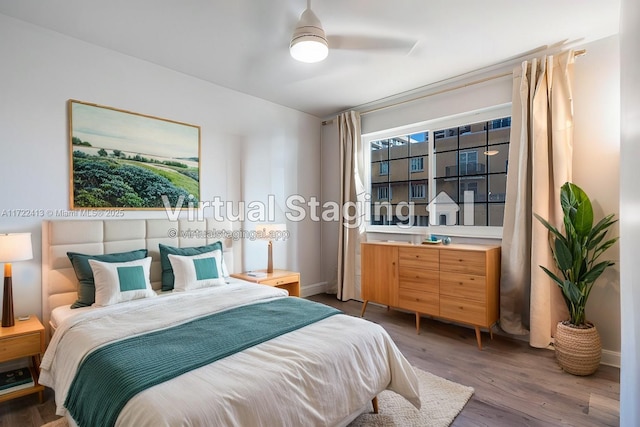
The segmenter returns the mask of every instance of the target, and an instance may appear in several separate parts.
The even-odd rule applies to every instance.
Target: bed
[[[391,389],[419,408],[418,381],[411,366],[382,327],[363,319],[345,315],[332,308],[287,295],[286,291],[227,277],[221,283],[180,292],[161,292],[163,270],[158,247],[164,245],[179,248],[203,247],[221,241],[222,260],[228,272],[240,271],[236,264],[238,247],[230,236],[231,224],[207,220],[200,221],[149,219],[131,220],[78,220],[44,221],[42,226],[43,276],[43,318],[50,342],[41,364],[40,382],[54,390],[57,414],[65,416],[71,425],[164,426],[189,425],[278,426],[345,426],[364,411],[371,410],[371,402],[382,390]],[[154,296],[100,307],[69,308],[78,298],[78,280],[66,252],[96,255],[138,250],[145,248],[150,258],[150,281]]]

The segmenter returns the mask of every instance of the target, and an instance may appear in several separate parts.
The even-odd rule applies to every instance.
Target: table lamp
[[[8,234],[0,234],[0,262],[4,263],[4,287],[2,317],[2,327],[9,327],[14,326],[13,297],[12,296],[12,271],[11,264],[12,262],[32,259],[33,255],[32,252],[31,233],[12,233]]]
[[[267,273],[273,273],[273,264],[272,245],[274,237],[283,237],[282,232],[286,231],[286,224],[267,223],[262,225],[258,227],[261,233],[261,239],[268,240],[268,260]]]

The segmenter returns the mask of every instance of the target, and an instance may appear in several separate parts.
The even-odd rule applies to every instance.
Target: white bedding
[[[88,311],[93,309],[93,307],[81,307],[73,309],[72,310],[71,305],[65,305],[57,307],[51,312],[50,323],[54,330],[67,319],[84,311]]]
[[[86,307],[71,308],[71,304],[55,307],[51,312],[50,319],[50,323],[54,330],[65,320],[68,318],[83,312],[96,309],[97,307],[90,306]],[[225,279],[226,284],[236,283],[252,283],[235,278],[229,277]],[[175,294],[171,291],[163,292],[159,290],[155,292],[159,296],[165,296]]]
[[[384,389],[393,389],[419,408],[418,380],[411,367],[384,330],[379,325],[347,315],[336,315],[258,345],[148,389],[132,398],[121,411],[116,426],[226,425],[231,426],[336,426],[359,410]],[[243,283],[234,284],[136,301],[80,312],[61,321],[42,360],[40,382],[54,389],[58,415],[66,414],[63,404],[77,367],[88,352],[111,341],[180,323],[192,318],[261,300],[286,297],[286,292],[276,288]]]

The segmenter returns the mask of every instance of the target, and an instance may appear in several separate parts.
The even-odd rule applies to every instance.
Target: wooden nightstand
[[[38,384],[39,369],[41,356],[45,352],[44,327],[36,316],[32,314],[28,320],[21,321],[16,319],[14,327],[0,327],[0,363],[21,358],[31,357],[33,365],[30,369],[35,382],[34,386],[29,388],[17,390],[0,396],[0,402],[35,393],[39,393],[39,400],[42,404],[44,386]]]
[[[289,295],[299,297],[300,295],[300,274],[301,273],[283,270],[275,270],[271,273],[266,273],[266,270],[256,271],[267,275],[263,277],[255,277],[251,276],[246,273],[231,274],[232,277],[251,282],[286,289],[289,293]]]

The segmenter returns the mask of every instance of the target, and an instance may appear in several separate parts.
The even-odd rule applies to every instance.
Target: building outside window
[[[371,213],[372,217],[371,223],[379,225],[402,224],[416,224],[427,225],[427,219],[426,208],[428,200],[428,168],[424,168],[428,161],[428,131],[398,136],[391,138],[377,139],[369,143],[371,170],[370,182],[372,199]],[[410,215],[409,210],[402,207],[408,205],[411,200],[420,207],[421,215]],[[382,206],[375,202],[389,202]],[[420,195],[422,190],[423,197],[412,197],[415,195]],[[386,199],[382,198],[386,193],[390,197]],[[381,189],[388,188],[388,192]]]
[[[437,127],[437,122],[427,129],[388,138],[368,139],[370,152],[371,216],[371,225],[396,225],[403,224],[423,226],[432,225],[445,225],[444,219],[456,225],[499,227],[503,226],[511,118],[506,115],[496,119],[477,122],[460,120],[456,126]],[[414,206],[410,216],[408,210],[397,209],[410,203]],[[386,201],[386,206],[376,208],[376,201]],[[442,210],[446,204],[446,215],[438,211],[439,203]]]

